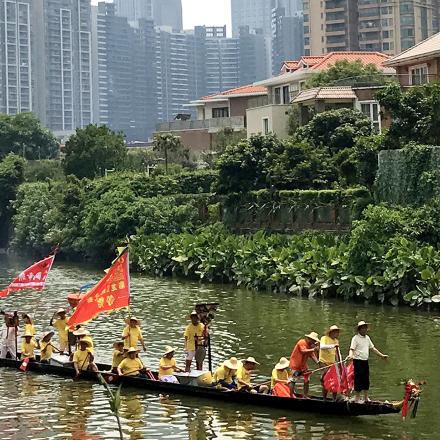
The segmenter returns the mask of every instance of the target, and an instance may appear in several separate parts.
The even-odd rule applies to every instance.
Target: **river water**
[[[402,422],[398,415],[375,417],[346,418],[230,405],[207,400],[171,395],[168,399],[136,389],[122,389],[121,414],[125,439],[305,439],[322,440],[383,439],[440,439],[439,383],[440,361],[439,350],[440,314],[421,311],[347,303],[335,301],[301,299],[282,295],[234,289],[228,286],[208,285],[171,280],[132,276],[132,310],[141,320],[148,351],[142,356],[147,365],[155,369],[165,344],[179,347],[176,357],[180,366],[184,364],[182,332],[187,322],[185,317],[197,302],[219,302],[221,306],[214,322],[212,338],[214,365],[233,355],[240,357],[255,356],[261,363],[259,380],[269,375],[274,365],[281,356],[289,356],[293,345],[304,333],[314,330],[321,334],[329,325],[336,324],[344,329],[341,338],[341,351],[346,354],[355,323],[362,319],[372,322],[370,335],[378,348],[391,356],[387,363],[372,355],[372,398],[398,400],[403,397],[403,386],[398,384],[402,378],[411,377],[428,380],[417,418]],[[81,381],[0,369],[0,439],[117,439],[116,424],[101,386]],[[47,329],[51,314],[59,307],[66,307],[66,295],[71,289],[100,278],[102,273],[93,268],[56,263],[49,277],[44,293],[32,292],[15,293],[0,302],[1,309],[25,311],[35,315],[37,333]],[[98,361],[110,361],[113,343],[122,332],[124,311],[99,317],[87,325],[95,340]],[[0,285],[4,286],[27,262],[2,259],[0,263]],[[320,388],[316,377],[312,386],[313,392],[320,393]]]

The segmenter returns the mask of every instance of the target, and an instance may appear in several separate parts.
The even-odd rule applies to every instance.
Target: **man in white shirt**
[[[368,363],[370,349],[383,359],[387,359],[388,355],[381,353],[374,345],[367,333],[369,324],[364,321],[359,321],[357,328],[358,333],[352,338],[350,347],[349,358],[353,358],[354,374],[354,389],[356,394],[355,401],[359,402],[362,391],[364,395],[364,401],[366,402],[370,401],[368,394],[370,385],[369,374],[369,361]]]

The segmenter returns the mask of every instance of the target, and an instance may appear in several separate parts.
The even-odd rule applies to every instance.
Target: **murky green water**
[[[213,327],[214,364],[233,355],[240,357],[253,355],[261,362],[261,377],[268,375],[280,356],[289,355],[296,340],[311,329],[321,333],[329,325],[336,324],[346,329],[341,338],[341,350],[346,353],[354,324],[362,318],[374,323],[370,336],[379,348],[390,355],[390,362],[386,363],[376,358],[372,359],[372,395],[377,398],[399,400],[403,394],[402,386],[397,385],[400,379],[408,376],[429,380],[417,418],[403,423],[397,415],[351,419],[228,405],[212,401],[176,396],[164,401],[156,395],[133,389],[124,389],[122,407],[123,428],[127,439],[324,439],[328,440],[369,439],[440,439],[439,379],[440,365],[439,346],[440,314],[385,307],[355,305],[332,301],[313,301],[263,293],[254,293],[221,286],[202,285],[169,280],[158,280],[134,276],[132,281],[133,311],[141,320],[149,351],[142,356],[148,365],[156,368],[164,345],[175,345],[181,349],[176,356],[180,364],[184,364],[182,333],[186,323],[185,316],[196,302],[220,302],[221,306]],[[116,425],[100,385],[3,369],[0,373],[0,439],[117,439]],[[100,272],[89,268],[57,263],[51,273],[46,290],[42,293],[30,292],[14,294],[0,302],[1,309],[27,311],[34,314],[38,332],[47,329],[51,313],[60,306],[66,306],[65,298],[70,289],[100,278]],[[87,326],[94,336],[98,360],[110,361],[112,344],[123,328],[123,312],[118,312],[110,316],[101,316]],[[0,259],[0,282],[3,287],[27,263]],[[316,377],[313,391],[320,393]]]

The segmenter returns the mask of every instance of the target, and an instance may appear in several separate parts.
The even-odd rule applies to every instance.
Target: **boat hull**
[[[268,395],[254,394],[242,392],[228,392],[220,391],[215,388],[176,384],[157,381],[141,377],[121,377],[109,374],[103,374],[108,379],[113,379],[117,382],[129,387],[154,391],[159,393],[168,394],[188,395],[233,403],[284,409],[289,411],[310,412],[324,414],[344,416],[367,416],[399,413],[400,409],[391,404],[381,402],[361,403],[325,400],[314,397],[309,399],[297,398],[285,398]],[[30,362],[26,370],[41,374],[50,374],[58,376],[75,377],[75,372],[72,367],[44,364],[37,362]],[[11,359],[0,359],[0,367],[6,368],[19,369],[21,362]],[[98,381],[96,373],[87,371],[81,373],[81,380],[86,380],[94,382]],[[110,370],[110,365],[98,364],[98,368],[102,371]]]

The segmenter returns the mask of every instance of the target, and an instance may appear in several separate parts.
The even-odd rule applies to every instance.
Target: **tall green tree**
[[[22,113],[15,115],[0,114],[0,159],[10,153],[20,155],[29,160],[54,158],[58,155],[59,147],[57,140],[51,132],[42,126],[39,120],[31,113]]]
[[[65,146],[65,158],[63,162],[64,171],[67,175],[72,174],[80,178],[94,178],[95,176],[104,175],[106,169],[122,169],[126,163],[127,151],[122,133],[117,133],[105,126],[99,126],[91,124],[82,129],[77,129],[75,134],[70,137]]]
[[[176,136],[171,133],[161,133],[154,136],[154,150],[164,155],[165,169],[168,174],[168,167],[169,159],[171,154],[177,154],[181,153],[182,155],[186,152],[180,138]]]

